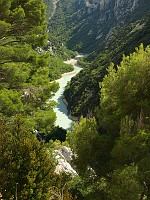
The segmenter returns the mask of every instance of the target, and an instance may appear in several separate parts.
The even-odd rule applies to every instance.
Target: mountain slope
[[[150,18],[148,15],[146,19],[145,16],[139,23],[141,22],[140,29],[137,28],[137,32],[133,30],[131,24],[121,29],[116,34],[113,38],[111,42],[108,43],[108,50],[103,51],[98,54],[94,53],[88,56],[85,60],[88,61],[92,60],[94,57],[94,60],[88,65],[75,77],[71,81],[69,85],[65,91],[65,96],[68,103],[68,108],[72,111],[72,115],[78,116],[82,115],[85,116],[90,112],[94,112],[95,107],[99,105],[100,91],[99,84],[103,79],[104,75],[108,72],[106,70],[110,63],[110,62],[114,62],[116,66],[121,61],[123,54],[128,55],[135,50],[135,47],[138,47],[142,43],[144,43],[144,46],[150,44],[150,37],[149,39],[150,31]],[[143,20],[145,24],[143,27]]]
[[[128,55],[134,51],[142,42],[145,46],[150,44],[150,37],[149,39],[150,31],[150,1],[146,0],[145,1],[133,0],[102,0],[98,1],[96,0],[88,1],[86,0],[81,2],[76,0],[68,1],[66,0],[65,2],[60,0],[57,5],[56,13],[50,21],[51,32],[64,41],[65,41],[69,48],[71,48],[80,52],[90,53],[88,57],[84,60],[90,62],[77,76],[72,79],[65,92],[65,96],[68,103],[68,107],[72,114],[76,116],[84,115],[85,116],[89,113],[94,112],[95,106],[99,106],[99,84],[103,79],[104,75],[107,73],[106,68],[109,66],[110,62],[114,62],[116,66],[121,60],[123,54]],[[54,20],[55,22],[55,29],[54,26]],[[63,24],[59,24],[63,21]]]
[[[68,47],[75,50],[82,52],[88,53],[95,50],[100,51],[107,45],[107,43],[112,37],[117,30],[129,23],[133,23],[138,20],[149,12],[150,4],[149,0],[140,1],[140,0],[96,0],[83,0],[85,1],[73,0],[70,1],[66,0],[60,0],[57,4],[57,8],[55,14],[49,22],[50,32],[67,42]]]

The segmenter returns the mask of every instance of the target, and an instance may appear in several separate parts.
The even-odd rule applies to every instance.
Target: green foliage
[[[111,52],[116,58],[122,56],[122,50],[127,53],[131,53],[131,50],[134,51],[135,46],[139,46],[142,41],[146,45],[145,41],[150,39],[148,38],[149,32],[149,27],[147,23],[147,19],[149,22],[149,15],[150,1],[146,0],[142,3],[143,2],[137,2],[133,10],[128,8],[132,6],[133,1],[127,2],[125,1],[121,3],[118,3],[116,7],[113,3],[109,3],[105,5],[104,10],[102,9],[100,4],[98,1],[94,2],[89,2],[89,6],[85,1],[71,0],[72,1],[64,0],[60,0],[57,4],[56,10],[53,16],[49,22],[49,29],[51,34],[59,37],[62,41],[66,42],[69,49],[76,50],[80,52],[89,53],[96,51],[96,55],[107,50],[113,50],[115,53]],[[115,51],[119,50],[117,55]],[[123,10],[120,14],[119,10]]]
[[[8,14],[4,19],[2,14],[0,21],[1,26],[0,33],[0,73],[1,77],[0,82],[0,109],[1,117],[12,117],[19,113],[23,114],[25,118],[31,118],[36,128],[43,133],[52,130],[56,117],[52,109],[55,104],[51,101],[47,102],[58,88],[58,84],[54,83],[50,83],[50,64],[50,53],[39,53],[32,48],[34,47],[41,46],[44,44],[47,37],[46,29],[45,12],[45,6],[42,0],[34,1],[36,0],[30,0],[26,1],[7,1],[9,2],[1,1],[0,4],[4,7],[2,12]]]
[[[121,169],[120,169],[114,172],[112,176],[112,180],[108,185],[108,191],[109,195],[112,200],[129,200],[127,199],[135,200],[139,199],[139,194],[140,194],[142,190],[142,186],[140,184],[138,180],[138,170],[136,166],[128,166]],[[109,188],[110,185],[110,190]]]
[[[93,200],[91,199],[99,200],[106,199],[106,197],[104,193],[102,192],[103,182],[102,180],[95,180],[91,178],[82,178],[79,176],[75,176],[70,180],[68,184],[70,189],[73,194],[76,194],[77,198],[78,199],[85,200]]]
[[[98,133],[96,129],[96,124],[95,119],[89,119],[83,118],[80,123],[75,123],[71,132],[68,132],[67,136],[67,140],[74,152],[78,155],[77,160],[80,169],[81,169],[85,170],[91,162],[91,161],[93,157],[93,146],[97,144],[96,143],[98,137]],[[86,158],[85,156],[86,154]]]
[[[20,6],[19,6],[13,10],[11,14],[11,19],[12,23],[14,20],[16,23],[20,23],[23,19],[24,21],[25,15],[24,9]]]
[[[0,17],[0,19],[6,23],[9,23],[11,27],[9,27],[9,31],[5,34],[5,39],[6,41],[6,36],[13,36],[17,37],[17,41],[22,42],[30,43],[32,40],[32,44],[35,48],[36,45],[44,44],[45,38],[47,37],[46,35],[46,31],[45,10],[45,5],[44,5],[42,0],[38,0],[38,4],[37,5],[37,1],[29,0],[25,2],[14,1],[16,2],[9,1],[8,0],[6,4],[5,1],[1,1],[1,4],[2,14]]]
[[[150,196],[150,192],[149,188],[150,180],[150,156],[148,153],[146,157],[146,155],[142,158],[144,159],[141,159],[138,166],[139,166],[139,168],[140,180],[144,183],[146,183],[145,187],[146,186],[147,186],[146,190],[146,194],[149,198]]]
[[[64,38],[63,39],[62,42],[65,38],[69,37],[69,34],[66,34],[66,31],[65,33],[65,35],[63,30],[67,28],[67,24],[66,20],[67,16],[65,12],[64,14],[64,10],[68,10],[66,9],[68,4],[70,4],[71,5],[71,9],[70,7],[69,10],[72,9],[72,2],[74,2],[74,0],[68,1],[69,0],[65,1],[59,1],[57,4],[56,11],[55,9],[54,17],[53,15],[49,22],[49,26],[50,32],[52,35],[56,36],[60,39]],[[67,32],[70,32],[70,30],[68,29],[69,31]]]
[[[78,53],[68,49],[67,48],[62,42],[61,40],[60,40],[56,37],[50,34],[49,35],[48,40],[49,38],[48,44],[46,48],[47,49],[53,52],[51,53],[56,56],[65,59],[63,60],[67,60],[69,58],[75,57]],[[50,46],[51,50],[49,48]]]
[[[56,117],[53,108],[55,103],[49,99],[58,88],[57,84],[49,81],[60,77],[60,72],[72,71],[72,67],[64,64],[62,58],[68,59],[75,54],[67,50],[60,41],[56,42],[56,38],[49,36],[52,49],[51,54],[43,50],[38,53],[35,49],[44,45],[47,39],[47,30],[45,18],[45,6],[42,0],[12,1],[0,0],[0,7],[0,116],[1,120],[0,127],[0,178],[0,191],[4,199],[16,198],[21,199],[47,199],[61,197],[64,193],[64,199],[69,200],[77,194],[79,199],[96,200],[104,199],[108,200],[145,199],[150,199],[150,160],[149,151],[150,145],[149,118],[150,109],[149,102],[150,78],[149,67],[150,47],[144,49],[142,45],[132,55],[123,58],[122,62],[117,67],[117,71],[112,64],[108,70],[108,75],[103,78],[106,73],[105,69],[111,60],[116,64],[121,59],[122,53],[129,53],[143,40],[144,44],[148,44],[149,22],[148,17],[142,18],[138,25],[142,25],[145,21],[145,26],[139,26],[139,31],[134,31],[137,26],[137,19],[126,25],[113,33],[112,40],[107,42],[105,47],[100,42],[101,52],[98,57],[96,52],[80,62],[85,65],[85,70],[81,71],[69,84],[65,92],[71,114],[76,115],[91,116],[99,100],[98,92],[99,88],[98,82],[103,80],[102,84],[100,109],[97,107],[97,118],[83,118],[74,124],[71,131],[67,132],[67,141],[74,153],[73,161],[76,165],[79,176],[74,178],[68,183],[70,179],[54,175],[55,163],[51,147],[52,141],[47,145],[49,149],[43,143],[39,143],[32,132],[35,129],[44,134],[49,139],[57,139],[64,140],[62,130],[54,127]],[[86,38],[84,33],[92,29],[83,20],[87,15],[86,11],[82,17],[76,12],[85,3],[77,4],[74,0],[59,1],[55,16],[51,21],[52,29],[62,40],[69,38],[73,30],[75,34],[70,40],[75,47],[79,49],[90,48],[93,42],[94,36]],[[86,65],[84,61],[91,61],[95,56],[96,58],[92,63]],[[142,12],[139,9],[139,18],[145,7],[144,3]],[[63,32],[65,27],[69,27],[69,31]],[[95,11],[92,17],[98,17]],[[108,131],[103,134],[103,127]],[[78,27],[83,31],[77,33]],[[138,38],[140,32],[142,39]],[[128,48],[129,43],[133,44]],[[92,23],[92,28],[96,25]],[[60,58],[55,58],[56,54]],[[75,17],[77,13],[79,18]],[[59,24],[58,28],[54,27]]]
[[[143,45],[141,45],[134,53],[126,57],[124,56],[122,61],[118,67],[117,73],[112,64],[108,70],[108,75],[104,79],[102,83],[100,107],[101,107],[101,123],[108,128],[113,129],[112,124],[116,126],[113,128],[119,127],[121,121],[126,115],[131,116],[131,118],[135,120],[142,117],[141,122],[145,124],[149,124],[149,115],[150,111],[149,102],[150,98],[149,94],[150,86],[150,77],[149,70],[150,64],[149,60],[150,52],[150,48],[148,47],[144,50]]]
[[[58,57],[51,56],[49,60],[49,69],[50,71],[49,76],[50,80],[55,80],[62,77],[60,76],[64,73],[71,71],[73,71],[73,69],[74,69],[72,65],[67,65],[69,64],[64,63],[62,59]]]
[[[5,35],[9,29],[11,25],[10,24],[5,22],[6,21],[0,21],[0,38],[4,36],[5,36]]]
[[[11,0],[6,1],[2,0],[0,2],[0,19],[2,20],[6,20],[10,13],[11,1]]]
[[[6,123],[1,121],[0,126],[0,138],[1,136],[0,143],[0,177],[1,175],[0,184],[0,188],[2,196],[5,199],[15,198],[18,199],[47,199],[52,195],[49,192],[49,188],[52,187],[55,177],[54,173],[55,167],[55,162],[52,154],[52,150],[48,150],[44,145],[39,143],[33,134],[31,134],[31,130],[29,126],[29,122],[24,120],[21,116],[18,116],[12,120],[14,121],[10,121]]]
[[[53,126],[56,120],[56,115],[53,111],[52,109],[48,110],[41,110],[37,111],[34,113],[36,124],[36,130],[37,130],[41,133],[47,133],[53,129]]]
[[[149,181],[150,171],[149,159],[150,137],[149,115],[150,111],[150,106],[148,102],[150,102],[149,90],[150,90],[149,84],[150,80],[149,71],[149,54],[150,50],[149,46],[144,49],[142,44],[134,53],[126,57],[124,56],[122,61],[116,71],[113,64],[108,68],[108,74],[100,85],[101,87],[101,101],[100,108],[97,108],[97,121],[93,118],[81,118],[81,121],[75,123],[71,131],[67,132],[67,140],[74,153],[74,157],[73,160],[77,167],[79,176],[77,180],[72,180],[71,189],[79,195],[79,199],[95,199],[99,197],[98,199],[116,200],[137,199],[149,199],[150,195]]]
[[[38,132],[43,134],[50,133],[54,134],[54,126],[56,118],[56,115],[53,110],[55,102],[50,100],[59,87],[56,82],[50,82],[50,80],[60,77],[62,73],[72,70],[74,68],[63,63],[62,55],[58,59],[41,48],[47,43],[47,24],[45,20],[45,6],[42,0],[29,0],[9,1],[1,0],[0,3],[0,174],[1,178],[0,183],[0,192],[4,200],[5,199],[20,199],[18,200],[29,199],[35,200],[42,199],[49,199],[56,192],[55,187],[61,178],[54,173],[56,161],[53,156],[54,154],[49,143],[49,150],[44,143],[39,143],[35,135],[34,130],[38,130]],[[72,198],[70,193],[65,190],[66,200]],[[73,55],[73,52],[68,51],[68,55]],[[56,67],[60,68],[54,71]],[[57,176],[58,180],[55,179]]]
[[[48,22],[49,20],[52,15],[54,11],[54,7],[53,2],[52,0],[44,0],[44,1],[46,5],[46,18]]]
[[[21,101],[21,98],[18,92],[16,91],[4,89],[2,91],[1,89],[0,98],[0,113],[4,115],[5,116],[9,117],[21,112],[23,108],[23,105]]]
[[[85,41],[85,47],[82,51],[84,52],[89,51],[90,54],[87,56],[85,56],[84,62],[80,62],[84,65],[87,66],[76,78],[72,80],[70,85],[74,85],[75,91],[71,86],[66,92],[66,98],[69,104],[68,106],[69,108],[75,116],[79,116],[83,115],[86,116],[90,110],[94,111],[94,108],[99,105],[99,95],[98,97],[99,89],[98,85],[103,79],[105,74],[107,74],[106,68],[110,65],[111,62],[114,62],[115,66],[120,63],[123,54],[128,55],[134,52],[136,47],[137,47],[142,43],[146,46],[150,44],[150,40],[149,36],[150,32],[150,20],[149,13],[147,9],[150,6],[145,4],[139,6],[138,11],[135,11],[135,13],[130,19],[128,18],[124,25],[119,26],[119,28],[115,27],[115,29],[112,28],[114,24],[107,24],[112,26],[111,31],[111,37],[104,42],[104,37],[108,34],[106,34],[109,29],[105,31],[106,25],[107,23],[104,24],[104,30],[101,25],[98,31],[102,31],[101,32],[103,36],[99,40],[93,41],[90,38],[89,40],[87,35],[89,26],[90,26],[96,22],[89,23],[88,19],[87,25],[88,27],[85,33],[78,31],[83,28],[86,23],[84,21],[84,25],[79,28],[73,33],[74,41],[71,38],[70,42],[74,46],[79,40],[78,38],[84,37]],[[89,92],[87,85],[92,89],[92,95],[90,98]],[[95,19],[94,13],[91,13],[91,18]],[[86,41],[87,43],[91,42],[92,45],[86,45]],[[89,77],[94,80],[89,82]],[[93,33],[96,33],[95,27]],[[79,36],[75,37],[76,34],[79,34]],[[75,97],[76,101],[72,101]],[[91,63],[85,65],[87,62]],[[94,73],[92,73],[94,67]],[[147,1],[148,5],[150,3]],[[81,18],[77,20],[79,21]],[[76,86],[78,86],[76,90]],[[71,95],[71,99],[69,98]],[[147,10],[144,12],[142,11]],[[94,26],[97,27],[97,25]],[[103,73],[100,72],[103,71]]]
[[[148,142],[150,138],[150,136],[147,132],[141,131],[139,131],[135,133],[126,134],[128,133],[122,134],[121,134],[118,140],[117,140],[112,152],[112,157],[116,159],[118,164],[129,164],[135,162],[139,162],[144,156],[148,154],[148,149],[149,147]]]
[[[26,83],[30,75],[30,70],[31,68],[29,64],[23,63],[11,63],[11,65],[8,63],[6,63],[2,65],[1,69],[3,72],[3,76],[2,74],[3,79],[1,83],[1,87],[4,86],[2,87],[9,88],[18,88],[18,89],[23,87],[24,85],[25,87],[25,81]]]
[[[109,166],[107,169],[106,166],[108,166],[108,161],[110,157],[110,152],[112,147],[112,143],[110,139],[107,135],[102,135],[98,133],[96,120],[93,118],[88,119],[86,118],[82,118],[80,122],[75,123],[73,127],[72,126],[72,130],[67,133],[67,141],[69,144],[75,155],[74,161],[81,174],[85,175],[89,169],[89,174],[90,172],[90,167],[91,169],[91,174],[93,169],[98,174],[102,174],[107,173],[105,172],[109,170]]]
[[[92,66],[86,65],[83,70],[74,77],[72,79],[70,83],[64,92],[65,97],[68,103],[68,108],[73,116],[77,116],[77,117],[82,115],[85,117],[94,113],[95,106],[99,101],[99,97],[98,93],[99,87],[98,82],[103,80],[102,79],[102,78],[105,74],[105,69],[102,67]]]

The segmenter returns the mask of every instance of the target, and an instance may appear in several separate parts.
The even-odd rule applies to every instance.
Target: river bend
[[[73,120],[69,119],[68,114],[68,112],[66,104],[64,103],[62,98],[64,90],[65,90],[65,86],[66,86],[68,81],[70,81],[73,76],[74,76],[82,70],[82,68],[77,65],[77,59],[83,55],[78,55],[75,59],[71,59],[67,61],[65,61],[65,63],[70,64],[72,64],[74,68],[74,71],[72,72],[67,73],[63,74],[62,78],[61,78],[55,81],[58,82],[60,86],[59,90],[55,93],[55,96],[51,99],[57,102],[57,106],[54,109],[55,112],[57,117],[55,125],[58,126],[59,126],[67,130],[70,129],[73,123]]]

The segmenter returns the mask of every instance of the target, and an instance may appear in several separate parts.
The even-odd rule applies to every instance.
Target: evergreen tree
[[[76,122],[73,127],[72,130],[67,133],[67,140],[75,155],[74,160],[76,166],[79,171],[79,174],[86,176],[90,170],[88,169],[94,170],[97,175],[103,175],[109,172],[109,162],[111,150],[113,146],[113,143],[108,135],[103,135],[99,133],[98,132],[98,128],[97,123],[95,118],[81,118],[81,119],[80,123]]]
[[[55,105],[52,101],[48,101],[54,93],[58,88],[58,84],[54,82],[50,84],[49,73],[50,75],[49,62],[49,53],[41,54],[34,50],[37,47],[42,47],[45,43],[47,39],[47,31],[45,15],[45,6],[42,0],[12,1],[7,1],[2,0],[0,3],[1,12],[0,17],[0,74],[0,112],[2,117],[11,117],[21,112],[26,118],[31,118],[35,125],[34,128],[45,133],[53,127],[56,117],[53,110],[53,106]],[[40,125],[43,124],[45,128],[44,128]],[[39,119],[41,121],[39,124]]]
[[[130,199],[131,200],[136,200],[141,198],[139,198],[141,191],[142,193],[142,186],[138,180],[138,170],[136,166],[128,166],[121,169],[116,170],[113,174],[111,178],[112,178],[110,182],[108,182],[108,190],[107,192],[110,197],[111,200],[126,200]]]
[[[99,194],[99,199],[116,200],[138,199],[142,200],[150,198],[150,180],[149,175],[150,167],[149,163],[150,133],[150,115],[150,98],[149,94],[150,88],[150,75],[149,71],[150,65],[149,59],[150,53],[150,49],[148,46],[145,50],[142,44],[135,52],[129,56],[125,57],[115,71],[113,64],[109,67],[107,75],[100,86],[102,87],[101,92],[100,109],[96,110],[97,117],[97,121],[94,119],[83,119],[79,122],[76,122],[71,131],[67,135],[67,139],[74,153],[74,160],[79,171],[80,179],[78,182],[81,186],[75,189],[88,199],[96,198]],[[88,167],[93,170],[91,175],[91,171],[88,171]]]
[[[55,162],[53,157],[53,153],[51,149],[47,149],[44,144],[38,142],[35,135],[31,134],[31,129],[28,121],[23,119],[22,116],[18,116],[5,124],[4,121],[1,121],[0,126],[0,177],[1,175],[0,184],[0,189],[3,199],[7,199],[14,198],[19,200],[32,199],[40,200],[41,199],[49,199],[50,195],[49,191],[55,181],[55,176],[56,176],[54,172],[55,168]]]
[[[135,120],[139,119],[141,124],[149,125],[149,118],[150,108],[149,104],[150,98],[150,72],[149,74],[150,63],[149,59],[150,53],[150,46],[145,49],[142,44],[134,53],[129,56],[124,56],[122,61],[118,67],[117,65],[117,72],[114,68],[114,65],[111,65],[108,70],[108,75],[104,79],[101,85],[102,89],[101,90],[100,109],[99,119],[100,117],[100,122],[105,128],[107,125],[107,130],[113,131],[112,129],[116,130],[120,127],[121,121],[126,115],[131,116],[132,119]]]

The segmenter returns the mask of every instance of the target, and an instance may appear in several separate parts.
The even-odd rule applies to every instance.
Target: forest
[[[64,94],[68,102],[68,107],[71,111],[73,116],[78,116],[82,115],[86,117],[89,112],[89,108],[90,106],[90,111],[94,112],[95,107],[99,105],[99,101],[100,95],[96,95],[99,93],[99,85],[98,83],[102,81],[104,77],[107,73],[107,69],[112,61],[115,65],[115,67],[120,63],[124,55],[128,55],[134,52],[136,47],[140,47],[141,42],[145,47],[150,44],[150,40],[149,36],[150,32],[150,14],[148,14],[137,22],[141,24],[145,23],[144,27],[140,30],[136,31],[131,34],[133,29],[136,25],[132,23],[126,25],[118,30],[113,36],[105,48],[102,48],[101,52],[97,51],[93,51],[80,60],[79,59],[79,64],[83,65],[85,69],[76,76],[68,85]],[[76,101],[73,100],[76,99]]]
[[[56,115],[53,109],[57,104],[51,99],[60,86],[56,81],[65,72],[72,71],[73,67],[62,62],[68,58],[73,57],[78,53],[67,49],[60,37],[48,32],[48,24],[46,20],[50,17],[43,0],[0,0],[0,178],[0,198],[4,200],[14,199],[19,200],[150,200],[150,85],[150,71],[149,20],[148,15],[145,21],[146,26],[142,30],[143,36],[140,40],[137,34],[133,34],[129,41],[123,33],[126,29],[121,30],[109,45],[109,51],[103,51],[98,54],[94,53],[89,54],[79,61],[85,68],[68,83],[64,95],[72,107],[68,107],[73,115],[78,116],[77,120],[69,131],[55,126]],[[62,146],[68,146],[72,151],[72,166],[76,169],[77,175],[63,173],[56,173],[55,169],[58,163],[54,152]],[[37,131],[42,136],[43,140],[37,140]],[[50,0],[49,6],[53,5]],[[49,11],[53,13],[53,8]],[[72,95],[74,91],[77,95]]]

